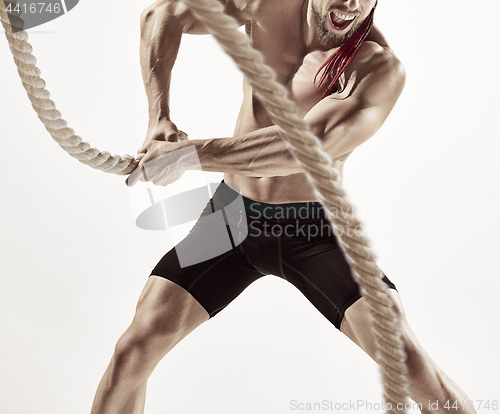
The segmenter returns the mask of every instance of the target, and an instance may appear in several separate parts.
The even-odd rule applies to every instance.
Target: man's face
[[[356,0],[352,1],[344,0],[311,0],[311,10],[316,28],[318,38],[322,46],[330,48],[336,48],[342,45],[354,34],[368,16],[375,5],[376,0]]]

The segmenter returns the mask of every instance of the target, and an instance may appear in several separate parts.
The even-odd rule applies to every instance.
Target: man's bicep
[[[342,101],[325,102],[322,107],[310,112],[304,119],[309,123],[312,132],[319,138],[323,145],[323,149],[334,159],[351,152],[357,147],[366,141],[378,131],[389,113],[381,107],[377,106],[364,107],[351,103],[342,105]]]

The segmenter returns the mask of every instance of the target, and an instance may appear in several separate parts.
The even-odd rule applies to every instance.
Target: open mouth
[[[334,11],[330,13],[330,20],[334,28],[340,31],[342,31],[346,29],[351,25],[354,20],[356,16],[348,15]]]

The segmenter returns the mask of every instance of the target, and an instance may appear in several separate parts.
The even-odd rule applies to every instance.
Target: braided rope
[[[32,54],[33,49],[28,40],[28,34],[24,31],[14,32],[12,28],[20,29],[24,28],[24,21],[19,17],[20,13],[5,11],[10,3],[12,11],[17,3],[6,1],[0,0],[0,18],[20,77],[33,107],[39,118],[52,137],[60,146],[64,150],[77,160],[93,168],[109,173],[128,175],[134,170],[138,162],[133,156],[126,154],[122,156],[118,155],[112,155],[108,152],[103,152],[87,143],[70,128],[56,107],[55,103],[51,100],[49,91],[45,89],[46,85],[44,80],[40,77],[41,71],[36,65],[36,57]],[[179,140],[187,140],[187,134],[179,130]]]
[[[102,152],[88,143],[83,141],[81,137],[75,134],[74,130],[70,128],[57,109],[55,104],[50,98],[50,93],[45,89],[46,85],[44,80],[40,77],[41,71],[36,65],[36,58],[32,53],[33,49],[28,40],[28,34],[24,31],[13,32],[12,28],[20,29],[24,28],[24,21],[14,11],[7,14],[6,7],[10,4],[13,10],[16,4],[12,2],[0,0],[0,16],[7,40],[24,87],[31,102],[33,108],[41,121],[54,140],[68,153],[79,161],[96,169],[111,173],[123,175],[129,174],[135,169],[137,162],[133,157],[127,154],[123,156],[112,155],[108,152]]]
[[[406,356],[391,298],[387,286],[381,279],[381,273],[376,264],[374,255],[369,246],[369,241],[362,235],[362,227],[346,198],[340,184],[338,172],[331,166],[331,158],[322,150],[319,140],[309,131],[306,122],[298,116],[295,104],[287,98],[287,90],[275,80],[275,73],[264,64],[262,55],[250,47],[248,37],[237,30],[238,25],[234,19],[224,14],[223,6],[216,0],[184,0],[194,13],[208,28],[246,76],[269,113],[274,123],[281,129],[282,135],[316,189],[321,202],[329,212],[329,216],[341,241],[341,245],[369,307],[372,318],[372,327],[378,347],[378,360],[381,370],[387,412],[396,413],[406,413],[405,409],[396,409],[405,406],[408,390],[407,372],[405,362]]]
[[[318,196],[325,207],[340,239],[341,245],[369,307],[372,318],[372,326],[378,348],[377,360],[380,366],[388,412],[405,413],[404,409],[398,411],[399,404],[404,404],[408,394],[404,348],[397,325],[397,319],[386,283],[381,282],[380,273],[368,241],[362,234],[363,228],[346,199],[338,178],[338,173],[331,165],[331,159],[321,148],[319,140],[309,132],[307,124],[298,116],[295,104],[287,98],[287,90],[275,81],[274,72],[263,63],[262,55],[250,47],[248,38],[237,30],[238,25],[234,19],[224,14],[223,7],[215,0],[184,0],[212,32],[226,52],[232,57],[251,83],[276,124],[281,129],[283,137],[317,190]],[[118,156],[93,148],[73,131],[62,118],[50,96],[32,53],[32,47],[28,42],[28,35],[25,31],[13,32],[11,26],[22,29],[23,20],[11,13],[11,22],[4,7],[4,1],[0,0],[0,16],[12,54],[24,87],[35,111],[52,137],[64,150],[84,164],[103,171],[123,175],[131,174],[138,162],[130,155]],[[187,137],[181,132],[182,140]],[[8,0],[6,4],[16,5]]]

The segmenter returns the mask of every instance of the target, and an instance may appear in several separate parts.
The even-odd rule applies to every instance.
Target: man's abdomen
[[[251,177],[226,173],[224,176],[224,181],[229,184],[234,184],[239,190],[242,195],[256,201],[273,204],[314,201],[319,201],[312,186],[304,173],[275,177]],[[343,167],[343,163],[333,161],[333,167],[337,169],[342,177]]]
[[[296,174],[280,177],[251,177],[232,174],[224,174],[224,182],[235,185],[242,195],[250,199],[271,204],[300,202],[313,201],[318,201],[312,187],[304,174]]]

